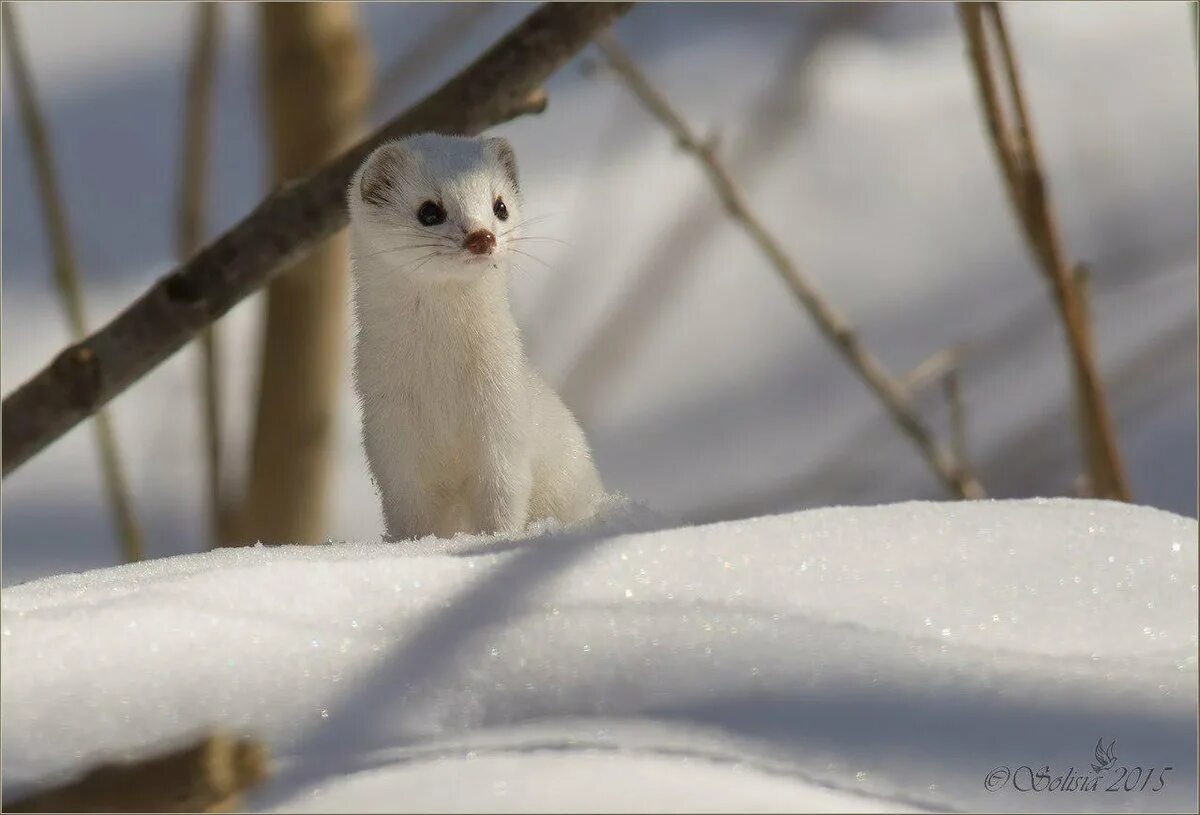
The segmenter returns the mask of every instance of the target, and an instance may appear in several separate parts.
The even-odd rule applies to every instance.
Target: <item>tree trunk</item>
[[[348,251],[346,233],[341,231],[271,284],[268,290],[259,397],[246,499],[237,535],[238,542],[317,543],[324,539],[336,407],[346,338]],[[356,7],[351,3],[266,3],[259,6],[266,120],[276,183],[309,175],[362,136],[363,105],[370,88],[370,58],[358,28]]]

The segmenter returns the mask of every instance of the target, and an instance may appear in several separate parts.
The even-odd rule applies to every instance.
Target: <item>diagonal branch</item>
[[[31,155],[54,265],[54,280],[73,340],[80,341],[87,333],[87,323],[78,269],[49,139],[25,58],[23,47],[11,5],[3,3],[2,14],[4,47],[9,59],[22,120]],[[93,426],[100,460],[106,497],[113,513],[116,535],[126,562],[139,561],[144,556],[142,534],[134,509],[113,426],[109,414],[102,411],[96,414]],[[9,443],[5,432],[4,445]]]
[[[1048,285],[1065,330],[1080,405],[1082,446],[1093,486],[1098,496],[1129,501],[1131,494],[1104,388],[1099,374],[1088,310],[1080,295],[1071,263],[1066,256],[1049,198],[1014,55],[1000,9],[995,2],[959,4],[958,9],[967,40],[970,59],[980,92],[985,118],[1007,192],[1023,234]],[[1002,63],[1014,124],[1003,109],[984,19],[990,20]]]
[[[200,248],[205,230],[204,210],[207,201],[212,112],[218,43],[220,7],[215,3],[201,3],[196,6],[196,24],[186,81],[186,95],[183,130],[182,169],[177,227],[177,256],[185,262]],[[200,378],[201,399],[211,541],[214,546],[226,541],[228,523],[222,498],[221,475],[221,415],[220,364],[215,323],[202,329],[200,335]]]
[[[614,38],[604,34],[596,40],[608,62],[650,112],[670,130],[680,148],[692,154],[701,165],[730,217],[746,231],[815,322],[824,337],[833,345],[879,399],[890,417],[912,442],[944,485],[959,497],[974,498],[984,496],[983,488],[936,439],[917,413],[907,390],[888,373],[881,362],[863,343],[855,331],[791,260],[746,204],[744,197],[716,155],[711,143],[699,140],[664,96],[656,90]]]
[[[565,3],[543,5],[456,77],[306,180],[286,184],[265,199],[247,217],[159,281],[101,330],[61,352],[50,364],[3,400],[3,474],[8,474],[186,344],[193,336],[275,275],[308,254],[321,241],[346,224],[345,189],[355,171],[368,154],[381,143],[420,131],[474,134],[515,117],[544,108],[546,100],[541,84],[600,30],[629,9],[631,3]]]
[[[953,371],[961,367],[964,354],[964,346],[960,345],[943,349],[922,361],[898,378],[898,382],[911,394],[915,394],[923,390],[931,384],[944,381]]]

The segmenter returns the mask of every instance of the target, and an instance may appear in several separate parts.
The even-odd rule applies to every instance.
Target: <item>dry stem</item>
[[[914,395],[934,383],[940,383],[948,408],[951,433],[951,448],[961,467],[968,472],[972,471],[969,461],[966,426],[966,415],[961,385],[961,375],[967,351],[967,345],[961,344],[942,350],[924,360],[901,377],[900,382],[909,393]]]
[[[962,353],[960,348],[953,347],[940,350],[916,365],[900,377],[899,382],[911,395],[925,389],[930,383],[942,381],[954,370],[960,366]]]
[[[199,249],[205,230],[204,208],[207,201],[212,112],[219,30],[219,4],[211,2],[196,5],[196,26],[187,76],[183,136],[182,175],[177,226],[177,255],[182,262],[188,260]],[[221,381],[217,330],[215,322],[200,331],[200,379],[202,414],[202,437],[204,442],[211,543],[218,546],[228,538],[227,512],[222,501],[221,472]]]
[[[696,200],[676,215],[673,225],[664,226],[654,248],[642,261],[640,269],[630,277],[632,283],[606,311],[561,380],[560,394],[585,427],[597,414],[614,381],[646,351],[651,334],[702,265],[695,261],[710,247],[707,201]],[[876,4],[838,3],[810,7],[796,31],[785,61],[747,118],[756,124],[730,148],[732,152],[723,159],[727,167],[736,167],[743,186],[765,169],[779,146],[792,138],[809,105],[809,66],[823,41],[843,30],[852,28],[881,11]],[[543,300],[543,309],[553,311],[574,293],[571,286],[563,277]],[[588,65],[589,74],[599,65]]]
[[[955,366],[948,370],[942,381],[944,393],[949,407],[949,414],[951,430],[951,447],[954,452],[955,459],[964,470],[971,471],[970,459],[968,449],[968,437],[966,427],[966,414],[960,381],[961,373],[961,367]]]
[[[24,129],[34,167],[38,190],[54,265],[54,281],[73,339],[79,342],[87,333],[87,323],[77,264],[47,130],[25,58],[23,46],[11,5],[3,3],[3,33]],[[106,498],[113,514],[116,535],[124,558],[129,562],[141,560],[144,555],[142,533],[132,505],[132,501],[112,423],[107,410],[95,414],[94,434],[100,458]]]
[[[993,2],[981,3],[962,3],[958,6],[990,136],[1010,200],[1026,240],[1048,284],[1065,329],[1082,417],[1080,428],[1083,452],[1097,496],[1130,500],[1130,491],[1104,389],[1097,368],[1089,315],[1072,274],[1073,266],[1066,257],[1049,199],[1015,59],[999,7]],[[1015,125],[1003,109],[984,22],[985,16],[991,21],[1002,63]]]
[[[918,415],[906,390],[888,374],[882,364],[865,346],[855,331],[787,256],[779,244],[751,211],[731,177],[717,158],[712,143],[698,139],[661,93],[656,90],[613,37],[601,34],[597,42],[608,62],[650,112],[663,123],[674,136],[680,148],[690,153],[700,162],[729,216],[747,232],[813,319],[826,339],[831,342],[880,400],[889,415],[914,444],[938,477],[953,493],[961,497],[976,498],[985,495],[981,485],[955,461],[952,454],[940,445]]]
[[[236,534],[228,543],[241,546],[261,542],[319,543],[324,539],[344,350],[349,272],[349,235],[342,229],[267,286],[255,415],[244,496],[239,508]],[[358,100],[367,97],[373,82],[370,52],[361,30],[358,9],[352,4],[329,2],[267,3],[258,6],[265,132],[273,176],[281,181],[315,171],[355,142],[364,132],[365,114]]]

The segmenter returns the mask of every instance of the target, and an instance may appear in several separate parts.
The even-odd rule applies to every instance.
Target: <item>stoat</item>
[[[570,411],[527,361],[509,302],[507,275],[510,251],[522,232],[522,200],[514,151],[505,139],[422,134],[384,144],[371,153],[354,176],[348,193],[355,316],[354,383],[361,402],[365,453],[381,499],[388,538],[396,540],[467,533],[517,533],[532,521],[550,517],[567,523],[589,516],[605,493],[584,435]]]

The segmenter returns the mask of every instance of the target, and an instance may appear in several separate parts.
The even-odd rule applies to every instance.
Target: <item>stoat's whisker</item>
[[[437,251],[433,251],[411,261],[403,266],[399,267],[398,271],[408,273],[416,270],[412,267],[420,268],[418,264],[422,265],[435,257],[445,254]]]
[[[435,252],[428,256],[414,268],[407,272],[410,274],[414,274],[420,270],[423,266],[427,264],[435,257],[445,253]]]
[[[456,246],[455,241],[447,237],[436,233],[412,230],[409,230],[404,233],[416,239],[423,239],[437,242],[449,246]]]
[[[534,255],[517,248],[509,246],[509,251],[517,253],[536,261],[552,271],[554,270],[552,266],[543,260]]]
[[[437,251],[436,251],[432,251],[410,262],[407,266],[412,266],[423,262],[433,257],[443,254]]]
[[[509,242],[524,241],[530,240],[554,242],[565,246],[574,248],[574,244],[568,242],[554,237],[544,236],[519,236],[517,237],[509,238]]]
[[[522,222],[515,224],[507,229],[498,233],[497,237],[502,237],[509,234],[515,230],[535,224],[554,216],[548,215],[526,219]]]
[[[413,235],[446,242],[452,244],[452,240],[430,228],[397,222],[395,218],[370,218],[369,222],[403,234]]]
[[[556,211],[554,212],[544,212],[536,215],[532,214],[524,220],[524,223],[536,222],[559,216],[564,213]]]
[[[401,229],[414,234],[426,234],[432,237],[445,238],[445,237],[433,229],[422,225],[416,226],[409,224],[396,224],[395,228]]]
[[[363,255],[364,259],[381,255],[394,253],[412,249],[431,248],[457,248],[450,244],[440,243],[429,243],[425,244],[409,244],[381,250]]]
[[[450,249],[457,248],[458,244],[450,240],[437,238],[432,240],[430,236],[394,236],[399,242],[393,247],[384,247],[385,251],[394,248],[416,247],[428,245],[442,246]],[[421,241],[421,243],[416,243],[411,241]]]

